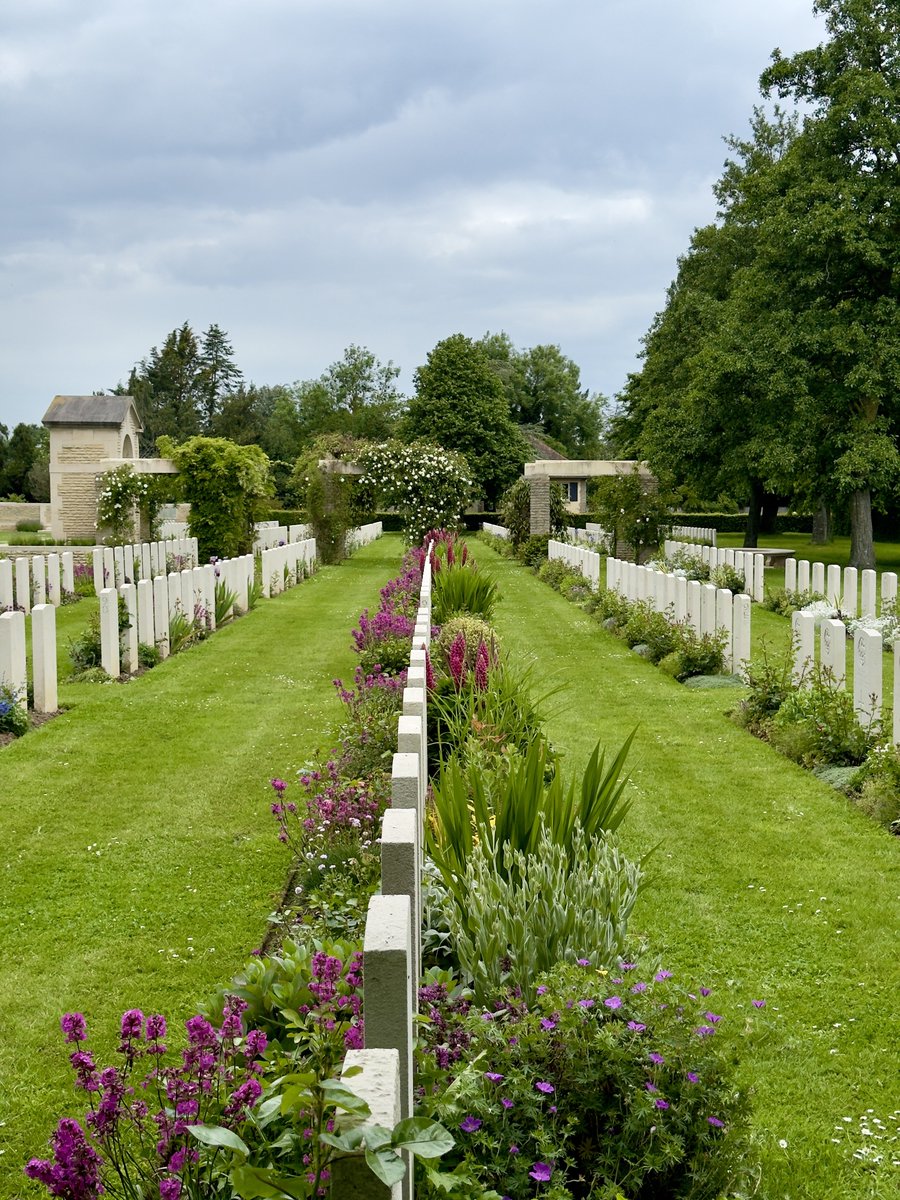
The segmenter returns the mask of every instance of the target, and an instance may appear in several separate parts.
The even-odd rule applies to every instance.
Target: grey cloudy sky
[[[401,366],[404,388],[437,340],[459,331],[474,336],[504,328],[518,347],[553,341],[580,365],[584,385],[612,396],[621,387],[693,229],[715,215],[710,187],[727,156],[722,135],[746,132],[760,74],[775,46],[788,53],[818,43],[826,33],[807,0],[288,0],[2,0],[0,7],[0,422],[39,421],[54,393],[80,394],[113,386],[172,329],[186,320],[199,331],[216,322],[228,332],[246,378],[270,385],[318,376],[352,341]]]

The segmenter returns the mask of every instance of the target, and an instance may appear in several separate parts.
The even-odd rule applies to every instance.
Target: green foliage
[[[483,642],[492,650],[492,657],[496,658],[500,648],[500,641],[492,626],[483,618],[466,611],[450,617],[441,623],[440,635],[437,640],[431,643],[432,665],[446,674],[449,670],[447,657],[450,649],[459,634],[463,636],[465,647],[464,663],[467,671],[474,671],[479,645]]]
[[[194,437],[179,446],[166,439],[160,439],[159,448],[162,454],[173,459],[180,472],[182,493],[191,506],[189,525],[191,535],[197,538],[200,560],[207,560],[212,557],[234,557],[252,550],[254,525],[264,507],[263,500],[271,494],[269,460],[257,446],[240,446],[221,438]]]
[[[872,750],[863,767],[859,781],[861,786],[854,800],[868,815],[895,834],[900,834],[900,749],[895,745],[883,745]]]
[[[511,987],[521,988],[527,1002],[534,1001],[535,976],[563,962],[573,963],[589,948],[596,967],[608,970],[620,961],[625,952],[628,921],[637,896],[641,877],[640,867],[625,858],[611,839],[598,835],[587,837],[577,820],[569,831],[568,844],[561,844],[539,821],[526,853],[510,841],[475,843],[447,895],[450,939],[461,977],[470,984],[478,1003],[489,1004]]]
[[[28,731],[28,718],[26,708],[19,703],[22,696],[13,691],[11,687],[0,679],[0,734],[8,733],[18,737]]]
[[[543,562],[547,560],[548,554],[548,544],[551,534],[537,534],[529,536],[525,542],[521,543],[516,555],[523,564],[535,570],[539,569]]]
[[[520,474],[529,454],[527,445],[511,419],[502,384],[492,369],[484,348],[460,333],[439,342],[429,353],[427,363],[415,371],[416,394],[410,399],[403,425],[405,436],[410,439],[423,439],[463,455],[471,472],[475,489],[483,494],[487,507],[492,507],[500,494]]]
[[[745,670],[748,693],[731,715],[737,723],[758,736],[764,736],[770,722],[792,691],[794,686],[792,678],[793,664],[791,654],[773,655],[768,647],[764,645]]]
[[[291,392],[296,414],[297,434],[302,445],[308,445],[324,434],[336,434],[358,439],[380,442],[393,438],[402,411],[403,397],[395,384],[401,370],[390,361],[384,366],[367,348],[351,344],[344,352],[343,358],[332,364],[318,379],[295,384]]]
[[[42,527],[40,521],[24,520],[16,521],[16,530],[20,532],[36,532],[40,531]]]
[[[524,476],[516,480],[503,495],[500,502],[500,513],[501,523],[509,530],[510,540],[517,551],[530,541],[530,484]],[[550,484],[550,536],[558,536],[565,530],[567,516],[562,489],[558,485]]]
[[[489,621],[500,597],[497,585],[493,578],[483,570],[479,570],[472,559],[465,563],[458,562],[451,565],[445,562],[433,573],[432,598],[432,618],[435,624],[442,625],[450,618],[461,613],[468,613]]]
[[[590,591],[590,583],[582,573],[561,559],[547,560],[538,568],[538,577],[556,591],[568,594],[573,585]]]
[[[406,538],[411,545],[420,545],[428,531],[436,529],[454,529],[458,526],[472,486],[468,465],[462,456],[425,441],[416,441],[406,444],[396,440],[368,448],[359,458],[360,465],[364,467],[363,486],[370,488],[375,502],[399,510]]]
[[[68,652],[73,675],[81,675],[102,665],[101,626],[99,612],[94,612],[90,617],[86,626],[82,633],[69,641]],[[123,597],[118,596],[118,627],[120,634],[128,628],[130,623],[127,605]]]
[[[215,623],[217,629],[233,616],[233,608],[237,598],[236,593],[220,580],[215,582]]]
[[[789,691],[768,727],[769,739],[775,747],[788,757],[808,767],[824,764],[853,765],[862,763],[874,741],[877,725],[866,730],[861,726],[854,710],[852,695],[838,687],[828,669],[817,668],[804,681],[803,686]]]
[[[306,495],[308,518],[316,544],[317,554],[323,564],[330,565],[343,561],[347,553],[347,535],[352,525],[350,491],[352,486],[346,476],[317,468],[310,472]]]
[[[160,652],[157,646],[141,642],[138,645],[138,666],[143,669],[151,669],[158,665],[161,660]]]
[[[474,847],[479,844],[500,875],[507,874],[503,848],[508,844],[527,856],[536,850],[542,831],[572,859],[576,825],[589,840],[617,830],[632,803],[622,797],[628,779],[621,776],[633,737],[632,733],[607,768],[598,743],[586,767],[579,788],[574,777],[566,788],[543,739],[535,737],[523,753],[510,759],[508,770],[497,773],[487,782],[478,764],[463,766],[453,757],[443,759],[433,790],[433,819],[426,828],[426,849],[434,861],[449,892],[464,904],[466,893],[462,880]]]
[[[763,608],[788,618],[795,612],[815,602],[821,602],[825,600],[824,595],[810,590],[792,591],[785,588],[776,588],[771,590],[767,589],[762,604]]]
[[[627,601],[616,589],[605,589],[592,598],[588,606],[596,618],[630,645],[647,647],[647,658],[680,682],[699,675],[719,674],[724,668],[725,633],[720,630],[714,634],[698,635],[687,622],[674,622],[670,614],[658,613],[648,601]]]
[[[144,507],[149,491],[148,477],[136,474],[130,465],[124,464],[98,477],[97,523],[100,529],[108,531],[105,539],[108,544],[121,545],[135,540],[135,509]]]
[[[640,562],[654,549],[658,547],[671,521],[668,498],[649,480],[642,477],[636,465],[630,474],[598,478],[590,481],[589,502],[600,523],[610,536],[610,553],[616,557],[623,542],[634,550],[635,562]]]
[[[585,965],[562,964],[534,980],[542,993],[529,1005],[512,998],[488,1018],[476,1007],[450,1028],[453,1043],[467,1046],[464,1060],[442,1071],[432,1066],[431,1055],[420,1051],[419,1074],[426,1081],[423,1111],[462,1132],[445,1166],[455,1168],[448,1180],[474,1175],[475,1181],[463,1195],[544,1196],[558,1200],[589,1196],[592,1200],[659,1199],[710,1200],[753,1195],[756,1185],[749,1152],[749,1099],[736,1078],[734,1040],[724,1020],[711,1027],[705,1012],[711,1002],[696,990],[639,965],[612,984],[588,947],[583,947]],[[417,1190],[428,1200],[440,1194],[424,1180]],[[535,1186],[536,1171],[544,1181]]]
[[[722,564],[712,570],[710,574],[710,581],[718,588],[730,590],[734,594],[741,594],[745,589],[745,578],[742,572],[727,564]]]

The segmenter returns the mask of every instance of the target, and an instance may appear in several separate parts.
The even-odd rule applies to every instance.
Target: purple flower
[[[555,1089],[553,1085],[546,1081],[535,1081],[535,1089],[544,1094],[550,1094],[554,1093]]]
[[[521,1152],[519,1146],[515,1144],[511,1144],[509,1148],[509,1155],[517,1155]]]
[[[548,1182],[552,1174],[552,1168],[549,1164],[541,1162],[536,1162],[529,1173],[532,1178],[539,1182]]]
[[[655,981],[661,982],[672,977],[672,972],[665,970],[659,970],[654,977]]]
[[[586,967],[590,966],[590,960],[586,958],[580,958],[576,960],[578,965]]]
[[[167,1027],[165,1017],[159,1014],[147,1016],[146,1027],[146,1036],[148,1041],[157,1041],[165,1037],[167,1032]]]
[[[669,1108],[669,1104],[666,1100],[662,1099],[656,1099],[654,1102],[655,1107],[661,1110],[665,1110]]]
[[[121,1035],[123,1040],[127,1040],[140,1037],[142,1033],[144,1019],[143,1014],[140,1010],[127,1010],[122,1016],[121,1021]]]
[[[724,1122],[717,1118],[718,1117],[710,1116],[706,1119],[710,1125],[716,1128],[724,1128]]]
[[[595,1002],[592,998],[586,998],[578,1001],[579,1006],[583,1008],[590,1008],[594,1006]],[[605,1003],[609,1004],[609,1000]]]
[[[556,1022],[548,1018],[542,1018],[540,1022],[541,1028],[546,1031],[553,1031],[556,1027]]]
[[[690,1071],[685,1074],[689,1082],[694,1083],[699,1082],[699,1074]]]
[[[646,1081],[644,1085],[645,1089],[650,1093],[655,1093],[658,1091],[658,1087],[650,1081]]]
[[[476,1117],[469,1115],[467,1115],[460,1124],[460,1128],[463,1132],[472,1133],[478,1130],[482,1126],[482,1121]]]
[[[287,788],[287,783],[279,778],[275,778],[270,781],[272,788],[279,794],[283,793]]]
[[[179,1200],[182,1188],[181,1181],[175,1177],[169,1177],[160,1181],[159,1188],[160,1200]]]
[[[494,1072],[485,1072],[484,1077],[490,1081],[495,1083],[501,1081],[505,1078],[504,1075]]]
[[[68,1043],[77,1042],[86,1040],[87,1035],[86,1030],[86,1023],[84,1015],[80,1013],[66,1013],[61,1019],[61,1028],[65,1036],[65,1041]]]
[[[548,987],[545,985],[541,985],[536,988],[536,995],[542,995],[548,991]]]
[[[632,1031],[640,1033],[646,1029],[646,1024],[634,1021],[628,1021],[627,1028]]]
[[[711,1025],[702,1025],[695,1029],[696,1036],[705,1037],[712,1036],[715,1032],[715,1027]]]
[[[699,988],[701,994],[704,998],[711,994],[711,989],[704,987]]]
[[[705,1012],[705,1017],[709,1022],[715,1024],[722,1020],[722,1016],[718,1014],[711,1012]]]
[[[251,1030],[247,1035],[245,1042],[244,1050],[246,1057],[256,1057],[262,1054],[266,1049],[268,1042],[267,1036],[263,1031],[257,1030]]]
[[[615,1010],[622,1006],[622,1001],[620,997],[616,996],[612,996],[604,1000],[604,1005],[609,1008]]]
[[[639,982],[634,985],[630,989],[632,993],[639,994],[647,990],[648,984],[645,982]]]
[[[648,1056],[653,1063],[657,1065],[663,1065],[665,1061],[664,1057],[660,1054],[656,1052],[651,1052]]]
[[[500,1102],[503,1107],[508,1110],[514,1107],[514,1102],[506,1097],[502,1097]]]
[[[765,999],[761,999],[757,1000],[752,1000],[752,1005],[757,1008],[764,1008],[766,1003]]]
[[[620,964],[620,969],[624,971],[629,971],[635,969],[636,964],[628,962],[624,962]]]

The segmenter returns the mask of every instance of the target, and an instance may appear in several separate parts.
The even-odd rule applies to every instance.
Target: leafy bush
[[[876,747],[868,757],[862,769],[861,787],[855,801],[868,815],[895,834],[900,834],[900,748],[894,745]]]
[[[42,528],[41,522],[34,520],[21,520],[16,522],[16,526],[15,527],[18,532],[39,532]]]
[[[825,598],[822,594],[810,590],[794,591],[783,588],[779,588],[766,591],[762,607],[783,616],[789,617],[795,612],[817,602],[824,602]]]
[[[217,580],[215,584],[215,620],[217,628],[224,624],[230,619],[237,598],[234,590],[228,588],[224,582]]]
[[[666,615],[655,610],[648,601],[639,601],[631,604],[628,618],[622,630],[622,636],[629,646],[646,645],[649,649],[648,658],[656,664],[679,647],[679,630],[675,623],[669,620]]]
[[[573,777],[566,788],[545,741],[536,737],[522,755],[511,759],[507,771],[493,775],[487,782],[478,766],[462,766],[454,757],[443,761],[433,789],[433,815],[425,830],[426,849],[436,865],[449,892],[466,904],[469,894],[460,881],[476,844],[480,845],[500,875],[505,872],[504,850],[507,844],[527,855],[535,852],[544,830],[554,844],[561,845],[572,862],[576,826],[590,839],[617,830],[632,802],[622,799],[627,779],[621,775],[634,734],[631,734],[606,770],[605,755],[598,744],[586,766],[579,789]]]
[[[510,538],[513,548],[517,551],[531,539],[531,488],[527,479],[520,477],[505,493],[500,502],[500,523],[509,530]],[[560,486],[551,483],[550,492],[550,533],[544,537],[559,535],[564,531],[567,517],[563,493]]]
[[[817,668],[804,683],[803,687],[792,690],[783,701],[769,726],[768,735],[773,745],[788,757],[807,767],[823,764],[852,765],[863,762],[874,739],[874,727],[867,730],[860,725],[854,709],[852,696],[845,690],[837,687],[829,669]]]
[[[560,1200],[589,1196],[596,1200],[716,1199],[753,1193],[748,1132],[749,1100],[736,1083],[732,1045],[725,1044],[722,1015],[711,1011],[710,989],[676,984],[669,971],[642,972],[628,962],[609,978],[586,946],[577,965],[562,964],[537,980],[535,1002],[497,998],[486,1013],[436,986],[420,989],[420,1006],[441,1036],[438,1044],[420,1050],[419,1077],[425,1086],[422,1111],[461,1131],[445,1165],[454,1169],[446,1187],[466,1176],[474,1181],[464,1195],[545,1196]],[[440,1193],[424,1179],[417,1189],[425,1200],[435,1200]]]
[[[446,913],[452,949],[461,977],[471,986],[477,1000],[486,1004],[514,986],[529,1000],[534,1000],[534,976],[562,961],[574,963],[588,945],[599,969],[610,969],[625,952],[628,921],[637,898],[641,869],[624,857],[610,838],[586,835],[576,820],[564,845],[540,822],[527,854],[507,840],[493,845],[482,841],[473,846],[454,888],[448,888]]]
[[[161,660],[160,652],[157,646],[144,643],[139,643],[138,648],[138,664],[140,668],[151,669],[159,664]]]
[[[420,440],[407,444],[396,440],[369,447],[360,457],[360,464],[366,471],[360,483],[371,489],[376,502],[398,510],[402,518],[405,536],[411,545],[420,545],[427,530],[458,527],[472,484],[471,472],[464,456]]]
[[[731,714],[736,723],[758,736],[766,737],[770,722],[794,688],[792,677],[793,665],[791,655],[771,656],[767,647],[763,646],[758,657],[745,667],[745,675],[749,693]]]
[[[561,559],[547,559],[538,570],[538,577],[555,590],[564,594],[573,586],[580,586],[589,589],[589,583],[582,573]]]
[[[458,636],[462,634],[464,650],[463,663],[467,671],[474,671],[479,646],[483,643],[490,647],[495,658],[499,650],[499,640],[492,626],[482,618],[468,613],[461,613],[450,618],[442,624],[438,639],[431,644],[432,662],[435,668],[445,673],[449,673],[448,655]]]
[[[535,570],[539,568],[543,562],[547,560],[548,550],[548,544],[551,534],[536,534],[530,536],[518,546],[517,556],[523,564]]]
[[[678,623],[675,627],[677,631],[677,641],[675,649],[659,661],[660,669],[680,681],[700,676],[709,676],[721,673],[724,668],[724,651],[727,635],[722,629],[713,634],[698,635],[691,626],[685,623]]]
[[[9,685],[0,680],[0,733],[10,733],[17,737],[23,735],[28,730],[28,718],[26,708],[19,703],[22,698],[21,694],[14,691]]]
[[[745,574],[726,563],[719,566],[712,570],[709,577],[711,582],[718,588],[730,590],[734,594],[741,594],[745,589]]]
[[[485,620],[490,620],[499,597],[499,589],[493,579],[469,560],[467,564],[442,565],[433,575],[432,590],[432,618],[435,624],[442,625],[451,617],[464,612],[476,615]]]

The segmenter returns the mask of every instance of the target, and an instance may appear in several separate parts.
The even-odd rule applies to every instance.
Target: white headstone
[[[881,594],[882,612],[887,608],[892,608],[896,607],[898,587],[898,578],[896,573],[890,572],[884,572],[881,577]]]
[[[845,623],[835,619],[827,619],[822,622],[820,628],[820,660],[822,668],[829,670],[836,687],[844,688],[846,680],[846,648],[847,636]]]
[[[751,656],[751,597],[744,592],[734,597],[732,611],[733,631],[732,669],[734,674],[746,679],[747,671]]]
[[[858,613],[858,573],[856,568],[848,567],[844,569],[844,585],[841,611],[846,617],[855,618]]]
[[[788,558],[785,562],[785,589],[789,592],[793,592],[797,590],[797,560],[794,558]]]
[[[60,605],[62,597],[61,592],[60,563],[60,555],[54,552],[47,555],[47,597],[49,602],[56,606]]]
[[[861,616],[876,616],[877,578],[876,571],[869,569],[863,569],[861,577]]]
[[[717,590],[714,584],[710,583],[701,584],[701,635],[714,635],[716,628],[717,602]]]
[[[826,579],[825,592],[826,600],[836,609],[841,610],[842,592],[842,574],[840,566],[836,564],[829,564],[826,571]]]
[[[58,707],[56,620],[56,608],[51,604],[35,605],[32,611],[32,650],[34,711],[43,713],[55,712]]]
[[[13,565],[10,559],[0,559],[0,612],[10,610],[14,607],[13,570]]]
[[[802,593],[810,590],[810,561],[805,559],[800,559],[797,563],[797,591]]]
[[[120,644],[118,614],[118,592],[113,588],[104,588],[100,595],[101,664],[106,673],[117,679],[121,671],[120,655]]]
[[[412,1037],[414,1012],[413,995],[411,905],[408,897],[375,895],[370,898],[365,926],[363,974],[366,982],[365,1036],[366,1047],[398,1049],[400,1058],[401,1098],[401,1114],[404,1119],[412,1115],[413,1051]]]
[[[46,567],[44,555],[37,555],[32,558],[31,564],[33,579],[33,603],[42,605],[47,602],[46,585]]]
[[[812,563],[811,578],[811,588],[813,592],[821,595],[825,595],[825,564],[817,561]]]
[[[0,682],[11,691],[18,705],[23,709],[27,709],[27,675],[26,652],[25,617],[23,612],[16,610],[0,614]]]
[[[121,636],[122,665],[125,672],[133,674],[137,671],[139,663],[138,656],[138,628],[137,595],[135,584],[125,583],[120,586],[119,591],[125,602],[129,617],[129,625],[122,631]]]
[[[717,632],[725,631],[726,637],[723,653],[724,664],[726,672],[734,672],[733,656],[733,594],[728,588],[717,589],[716,606],[716,626]]]
[[[854,634],[854,709],[861,725],[868,727],[872,722],[880,719],[882,702],[882,639],[879,633],[859,627]]]
[[[753,600],[758,603],[762,603],[765,597],[765,578],[764,573],[765,569],[764,562],[765,564],[764,556],[760,554],[754,554],[754,581]]]
[[[31,592],[30,565],[29,558],[20,557],[15,559],[15,605],[26,614],[31,611]]]
[[[155,634],[155,643],[162,659],[168,658],[170,648],[170,595],[169,586],[172,580],[178,582],[181,578],[177,574],[167,577],[160,575],[155,577],[152,582],[153,590],[153,615]]]
[[[815,636],[816,620],[813,614],[797,610],[792,615],[792,637],[794,654],[792,676],[794,683],[799,686],[808,686],[810,681],[810,673],[815,664]]]

